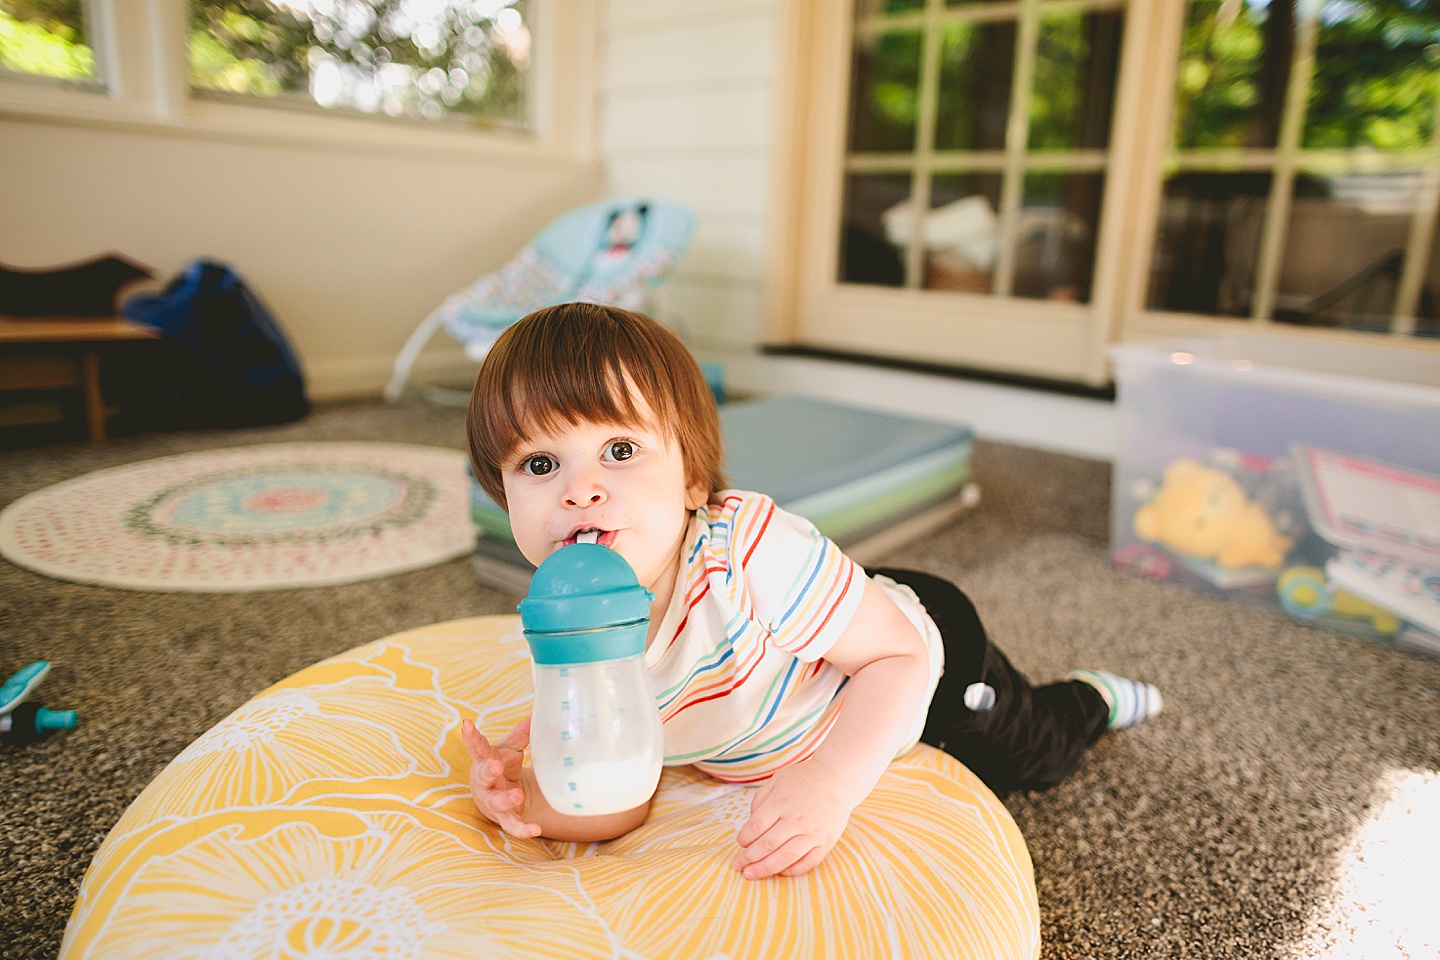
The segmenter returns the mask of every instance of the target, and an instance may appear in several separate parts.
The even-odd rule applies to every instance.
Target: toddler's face
[[[575,542],[576,534],[590,529],[599,532],[598,542],[619,552],[634,569],[640,582],[651,590],[673,581],[690,511],[705,503],[705,493],[686,489],[683,459],[677,445],[659,429],[649,405],[637,396],[642,427],[588,422],[527,438],[506,463],[502,476],[512,531],[520,551],[535,565],[562,546]]]

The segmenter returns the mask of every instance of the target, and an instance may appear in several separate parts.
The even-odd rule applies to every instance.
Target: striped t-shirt
[[[836,720],[847,676],[822,658],[847,627],[860,604],[866,573],[807,521],[781,509],[767,496],[727,489],[695,513],[686,536],[675,591],[655,637],[646,652],[646,663],[664,724],[666,765],[690,764],[721,780],[755,783],[812,754]],[[911,591],[878,578],[932,648],[932,691],[939,674],[939,636]],[[909,746],[918,738],[929,698],[920,710]]]

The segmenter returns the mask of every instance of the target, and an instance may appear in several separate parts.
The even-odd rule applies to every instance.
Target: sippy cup
[[[531,762],[542,794],[556,812],[580,816],[614,813],[640,806],[654,794],[664,760],[661,722],[643,660],[652,594],[642,586],[626,560],[608,547],[583,542],[562,547],[544,560],[533,575],[528,596],[518,606],[535,666],[535,696],[531,725]]]

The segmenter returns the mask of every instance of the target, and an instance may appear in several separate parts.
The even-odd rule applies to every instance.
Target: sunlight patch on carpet
[[[1392,958],[1432,958],[1440,954],[1440,913],[1434,897],[1436,864],[1440,862],[1440,773],[1393,769],[1381,780],[1370,819],[1359,829],[1342,855],[1339,880],[1331,895],[1310,920],[1306,945],[1299,955],[1309,960],[1388,960]]]

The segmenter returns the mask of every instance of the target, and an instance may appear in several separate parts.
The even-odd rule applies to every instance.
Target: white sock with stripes
[[[1163,699],[1159,690],[1150,684],[1132,680],[1103,671],[1087,669],[1079,669],[1068,674],[1067,679],[1084,681],[1097,689],[1109,707],[1108,728],[1113,730],[1127,728],[1160,713],[1163,707]]]

